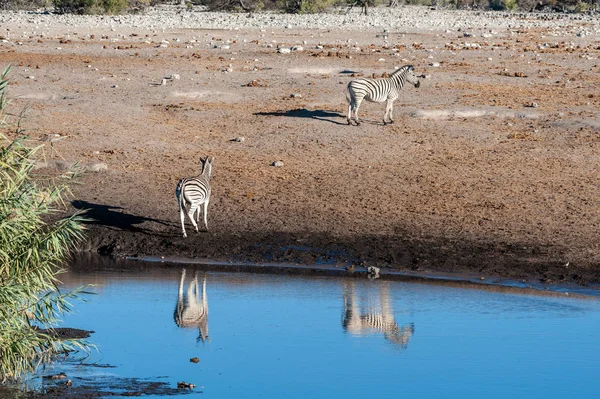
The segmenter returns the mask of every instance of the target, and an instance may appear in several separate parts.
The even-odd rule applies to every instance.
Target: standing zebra
[[[383,120],[385,126],[388,116],[390,123],[394,123],[393,116],[393,103],[399,96],[399,92],[407,82],[414,85],[417,89],[420,85],[420,81],[414,72],[414,67],[411,65],[407,65],[400,68],[391,74],[389,78],[376,79],[362,78],[351,81],[347,86],[346,97],[349,103],[347,121],[351,125],[352,113],[354,111],[356,124],[360,125],[358,114],[358,110],[363,99],[372,102],[380,102],[387,101],[386,105],[386,109]]]
[[[411,323],[401,326],[396,323],[389,295],[389,287],[386,281],[380,284],[379,301],[372,306],[366,307],[361,306],[354,291],[354,281],[344,283],[344,310],[342,316],[342,325],[347,332],[358,335],[363,335],[375,332],[382,333],[385,338],[405,350],[414,331],[414,323]]]
[[[187,237],[185,229],[185,215],[186,211],[197,233],[198,231],[198,226],[195,220],[199,221],[200,213],[200,205],[203,205],[203,218],[206,231],[208,231],[207,218],[208,207],[211,193],[210,180],[212,169],[212,165],[214,158],[208,156],[205,158],[199,157],[202,165],[201,174],[197,176],[184,178],[177,183],[176,194],[180,210],[180,215],[183,233],[183,237]],[[196,213],[196,220],[193,218]]]
[[[204,342],[209,339],[208,330],[208,304],[206,292],[206,275],[202,279],[202,296],[200,300],[198,277],[196,272],[193,279],[189,284],[186,296],[184,293],[184,284],[187,270],[183,269],[179,286],[178,294],[178,298],[174,313],[174,320],[178,327],[186,328],[189,327],[197,327],[199,330],[199,335],[197,340]]]

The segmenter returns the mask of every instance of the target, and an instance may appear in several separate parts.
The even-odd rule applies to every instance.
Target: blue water
[[[551,296],[538,296],[423,284],[332,278],[198,272],[199,294],[205,278],[208,313],[202,334],[197,327],[179,328],[174,319],[182,268],[155,272],[87,274],[70,273],[62,276],[68,288],[94,282],[97,295],[86,296],[86,303],[76,303],[76,313],[66,317],[65,326],[96,331],[90,339],[98,348],[85,362],[117,366],[113,368],[80,368],[57,364],[55,371],[67,370],[69,377],[104,375],[158,379],[176,385],[178,380],[197,384],[194,391],[206,398],[565,398],[600,398],[600,300]],[[383,315],[389,330],[368,327],[369,316]],[[185,294],[194,276],[194,270],[188,269],[184,286]],[[201,361],[195,365],[188,360],[197,356]],[[203,342],[199,337],[203,334],[210,337]]]

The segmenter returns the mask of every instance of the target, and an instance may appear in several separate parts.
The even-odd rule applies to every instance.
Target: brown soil
[[[266,33],[252,30],[228,31],[183,30],[161,33],[125,28],[116,32],[75,32],[66,27],[42,39],[33,35],[15,47],[0,45],[0,65],[13,64],[11,93],[14,110],[29,105],[28,131],[33,144],[44,144],[45,158],[51,158],[50,143],[41,141],[45,134],[68,136],[54,144],[54,158],[90,164],[105,163],[109,170],[86,173],[75,188],[72,206],[91,218],[85,249],[120,256],[174,256],[220,260],[372,265],[414,272],[442,272],[555,282],[600,283],[600,179],[600,78],[599,67],[600,42],[591,37],[554,38],[543,30],[507,30],[489,37],[465,37],[460,33],[389,34],[390,43],[399,45],[397,58],[373,32],[270,30]],[[392,71],[394,66],[413,63],[419,73],[427,74],[419,89],[407,87],[395,104],[395,125],[382,125],[383,104],[365,103],[361,108],[362,126],[347,126],[345,88],[353,72],[367,76]],[[179,178],[199,173],[199,155],[215,156],[208,231],[195,234],[187,220],[188,239],[182,237],[174,189]],[[274,40],[287,47],[306,40],[305,51],[280,54],[265,46]],[[345,46],[348,36],[359,42],[362,52]],[[205,43],[225,44],[230,38],[229,49],[211,48]],[[181,76],[161,84],[163,77],[173,74]],[[189,49],[192,36],[203,44]],[[157,47],[163,37],[170,42],[167,48]],[[283,167],[272,166],[273,161],[283,161]]]

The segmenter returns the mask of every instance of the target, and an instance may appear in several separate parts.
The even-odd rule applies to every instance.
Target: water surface
[[[65,320],[66,326],[96,331],[90,339],[98,347],[84,363],[116,366],[112,368],[57,366],[53,371],[66,370],[70,378],[111,376],[144,378],[165,381],[175,387],[178,380],[197,384],[193,392],[208,398],[454,398],[597,398],[600,382],[600,301],[554,296],[539,296],[435,285],[372,280],[209,272],[196,271],[190,267],[182,277],[182,267],[169,268],[132,273],[70,273],[62,276],[67,288],[94,282],[98,295],[87,296],[87,303],[76,303],[77,312]],[[189,362],[192,357],[199,357],[199,363]]]

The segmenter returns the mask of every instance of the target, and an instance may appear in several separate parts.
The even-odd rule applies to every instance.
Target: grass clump
[[[38,179],[33,176],[37,148],[27,147],[24,136],[10,141],[6,135],[14,126],[6,112],[9,103],[6,96],[8,68],[0,76],[0,382],[18,381],[35,372],[39,365],[51,361],[58,355],[68,350],[85,349],[86,343],[79,340],[60,340],[51,332],[61,316],[71,310],[71,302],[82,290],[64,293],[59,290],[57,276],[61,272],[60,267],[83,236],[82,220],[77,214],[49,223],[45,220],[57,212],[68,189],[68,183],[76,175],[72,171],[51,179]],[[17,123],[16,134],[21,133]]]

